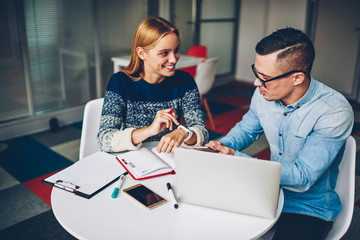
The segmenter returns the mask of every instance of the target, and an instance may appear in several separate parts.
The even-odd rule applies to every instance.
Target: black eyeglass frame
[[[306,72],[301,70],[293,70],[291,71],[280,75],[267,80],[264,80],[259,77],[259,73],[258,72],[255,68],[254,65],[256,64],[252,64],[251,67],[254,74],[256,78],[260,80],[266,89],[266,84],[264,83],[268,82],[282,78],[294,73],[298,72],[302,72],[302,73],[306,74]]]

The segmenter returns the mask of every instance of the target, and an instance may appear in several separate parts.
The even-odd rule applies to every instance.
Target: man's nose
[[[254,86],[259,87],[263,85],[263,83],[257,78],[255,78],[254,82]]]

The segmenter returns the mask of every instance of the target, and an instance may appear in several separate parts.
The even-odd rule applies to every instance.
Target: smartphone
[[[190,149],[201,151],[209,152],[218,153],[219,151],[214,149],[207,146],[194,146]]]
[[[167,202],[167,200],[163,198],[145,186],[141,184],[138,184],[131,187],[124,189],[123,192],[127,193],[129,196],[148,209],[152,209],[161,205]]]

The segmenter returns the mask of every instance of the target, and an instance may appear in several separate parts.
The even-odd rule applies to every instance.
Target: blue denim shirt
[[[354,120],[352,108],[346,99],[339,93],[325,85],[311,78],[309,89],[303,97],[292,105],[285,106],[279,101],[266,101],[257,88],[252,98],[250,108],[241,121],[235,125],[227,135],[220,140],[228,147],[235,149],[238,156],[249,156],[239,151],[247,147],[255,141],[264,133],[268,141],[271,152],[271,161],[276,161],[282,163],[281,180],[281,186],[284,192],[285,203],[282,211],[313,216],[329,221],[334,221],[341,208],[341,204],[338,194],[334,191],[338,174],[338,167],[343,155],[345,141],[351,132]]]

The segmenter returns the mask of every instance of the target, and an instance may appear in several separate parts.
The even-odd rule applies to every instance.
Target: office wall
[[[254,79],[253,74],[250,68],[251,64],[253,64],[255,56],[255,52],[254,49],[257,42],[266,34],[267,4],[267,0],[241,0],[240,12],[238,44],[237,61],[236,66],[235,77],[237,80],[244,81],[252,83],[253,79]]]
[[[307,0],[269,0],[268,7],[268,14],[266,24],[267,22],[266,30],[267,34],[266,35],[270,34],[278,29],[283,28],[288,26],[300,29],[305,31],[306,14]]]
[[[255,56],[255,51],[254,49],[256,44],[259,40],[277,29],[288,26],[298,28],[304,30],[306,18],[306,6],[307,0],[242,0],[240,8],[240,18],[238,44],[237,63],[235,77],[238,80],[253,83],[254,77],[250,67],[253,64]]]
[[[360,81],[354,78],[356,67],[359,68],[357,60],[359,48],[360,35],[356,28],[360,26],[360,17],[359,13],[360,5],[360,1],[356,0],[336,1],[338,0],[320,0],[319,7],[314,44],[316,51],[316,57],[312,73],[314,77],[320,81],[341,92],[346,96],[356,98],[356,91],[354,81]]]

